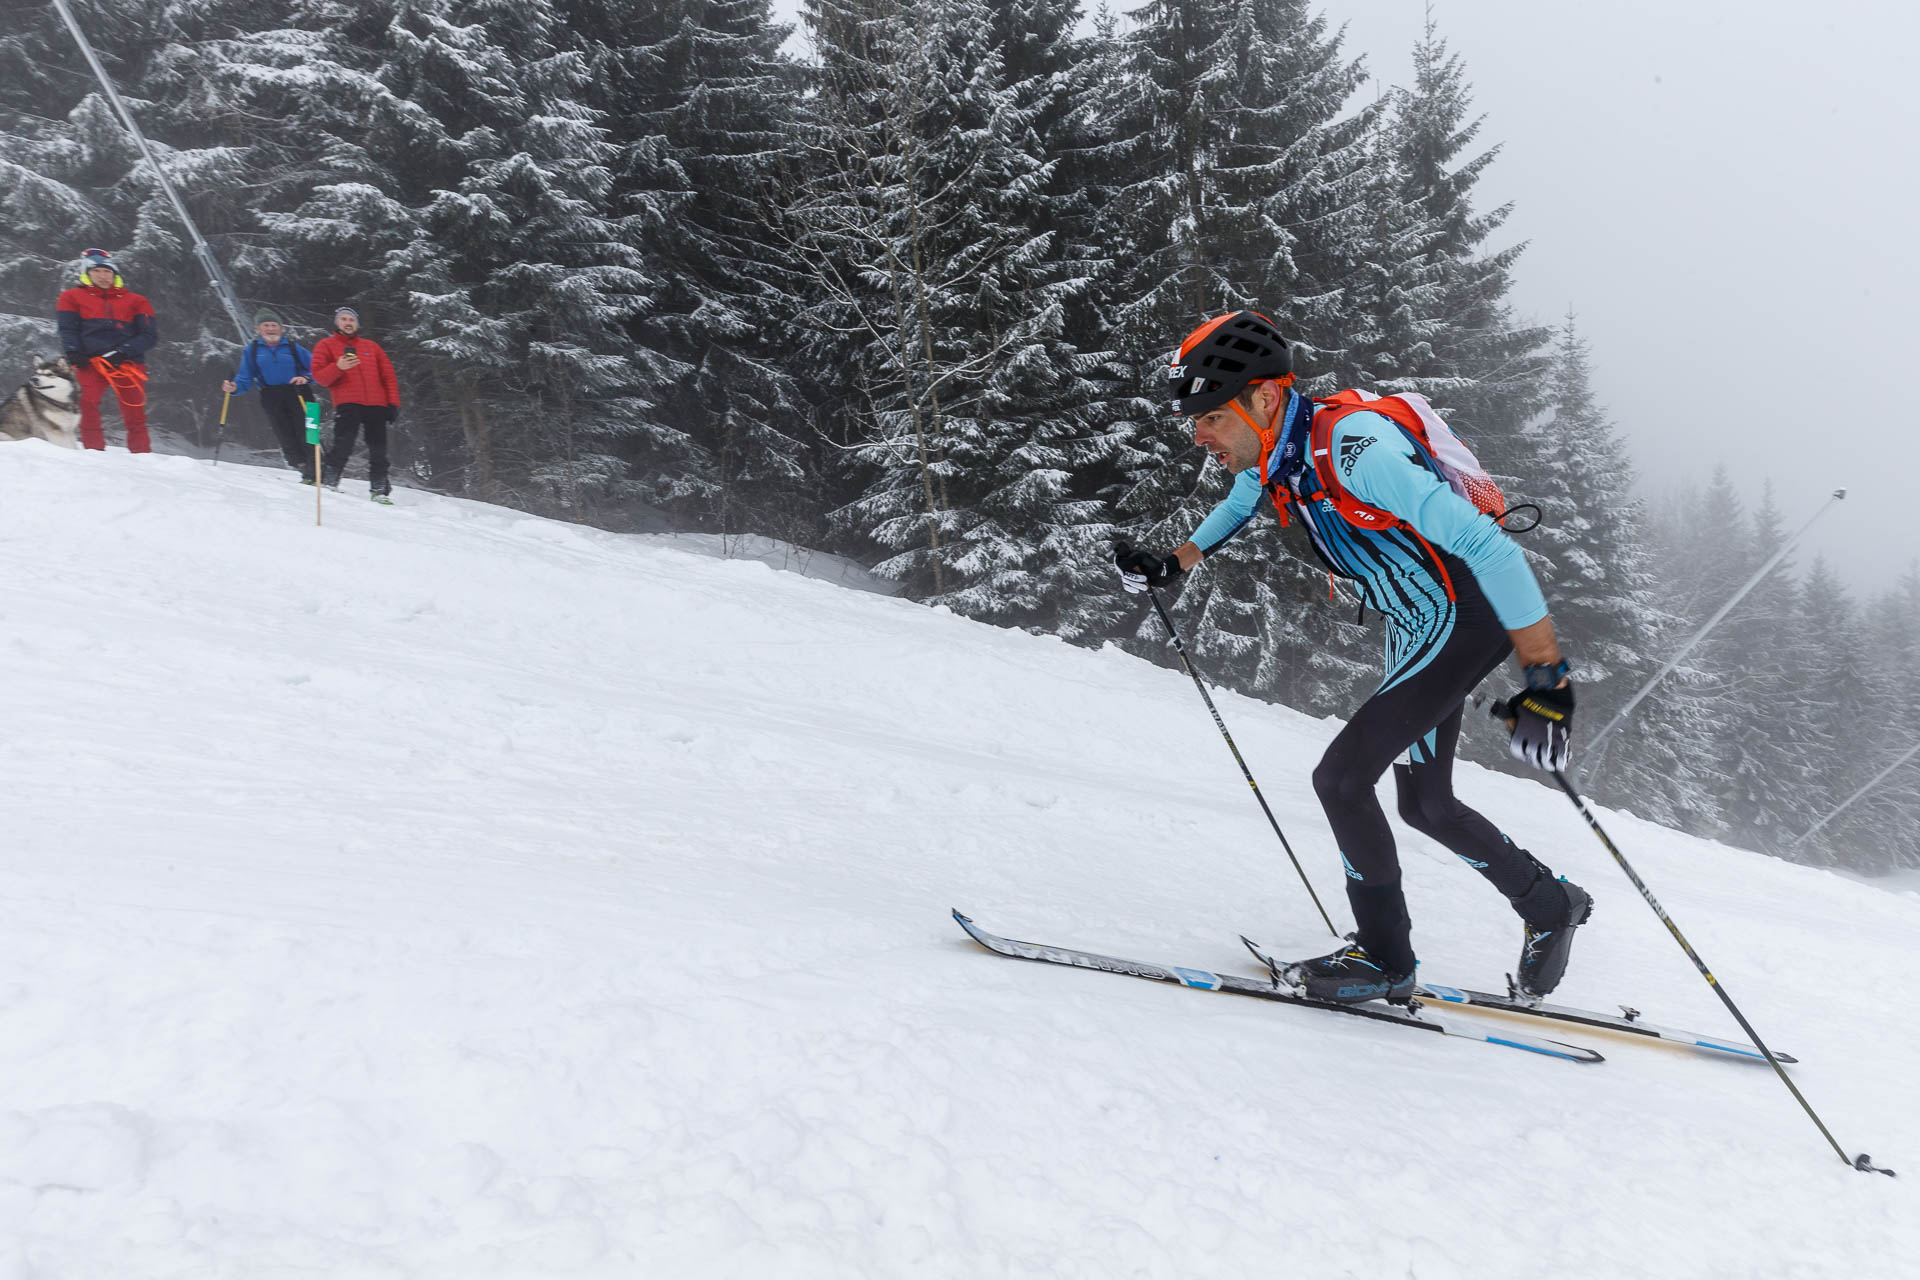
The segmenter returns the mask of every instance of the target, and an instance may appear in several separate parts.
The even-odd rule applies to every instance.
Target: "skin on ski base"
[[[1528,1006],[1497,994],[1434,984],[1422,984],[1417,994],[1422,998],[1481,1013],[1504,1014],[1573,1023],[1694,1049],[1700,1049],[1756,1062],[1765,1062],[1765,1057],[1755,1046],[1623,1017],[1551,1004]],[[1798,1063],[1793,1056],[1775,1051],[1774,1058],[1783,1063]]]
[[[1213,990],[1392,1023],[1451,1036],[1497,1044],[1568,1061],[1587,1063],[1604,1062],[1602,1055],[1586,1047],[1524,1035],[1504,1036],[1489,1034],[1446,1023],[1378,1002],[1348,1005],[1328,1003],[1297,996],[1266,981],[1198,969],[1127,960],[1074,949],[1005,939],[982,929],[956,908],[951,915],[974,940],[992,952],[1010,957],[1138,977],[1205,990]]]

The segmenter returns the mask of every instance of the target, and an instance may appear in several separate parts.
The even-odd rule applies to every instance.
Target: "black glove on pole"
[[[1115,544],[1115,560],[1122,573],[1123,588],[1130,594],[1139,594],[1151,588],[1167,585],[1183,571],[1176,555],[1161,556],[1133,548],[1124,542]]]
[[[1336,937],[1340,935],[1313,888],[1225,725],[1211,697],[1189,661],[1179,633],[1152,584],[1148,582],[1137,588],[1128,585],[1129,592],[1146,591],[1171,638],[1182,666],[1196,687],[1293,866],[1331,933]],[[1127,568],[1129,556],[1143,556],[1123,541],[1115,545],[1116,560],[1122,567],[1123,573],[1136,572]],[[1155,561],[1159,557],[1144,556]]]
[[[1854,1169],[1895,1176],[1894,1171],[1874,1165],[1866,1153],[1851,1158],[1833,1136],[1724,989],[1601,827],[1592,812],[1558,767],[1550,772],[1603,845],[1671,934],[1755,1046],[1759,1048],[1782,1081],[1841,1159]]]
[[[1520,691],[1505,703],[1496,704],[1496,714],[1510,724],[1510,752],[1517,759],[1544,770],[1565,770],[1570,758],[1570,734],[1575,702],[1571,683],[1561,688]]]

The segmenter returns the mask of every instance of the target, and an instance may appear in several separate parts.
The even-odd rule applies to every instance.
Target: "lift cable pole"
[[[236,329],[242,344],[253,336],[232,286],[152,148],[122,99],[77,21],[66,0],[52,0],[101,86],[105,95],[126,129],[131,134],[190,238],[193,250]]]
[[[1791,852],[1821,829],[1830,821],[1876,787],[1882,781],[1910,760],[1920,753],[1920,742],[1913,746],[1816,823],[1789,846],[1787,852]]]
[[[1844,499],[1846,489],[1835,489],[1828,501],[1791,537],[1752,576],[1660,669],[1613,717],[1584,748],[1589,758],[1597,762],[1599,747],[1646,696],[1784,559],[1811,528],[1835,503]]]

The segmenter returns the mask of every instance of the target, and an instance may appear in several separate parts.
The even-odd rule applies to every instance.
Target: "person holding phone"
[[[388,357],[380,345],[362,335],[356,309],[342,306],[335,313],[335,331],[316,344],[312,354],[313,379],[329,390],[334,406],[333,443],[323,458],[323,483],[336,488],[362,431],[366,438],[370,472],[370,495],[374,501],[390,506],[388,429],[396,418],[400,402],[395,372]]]

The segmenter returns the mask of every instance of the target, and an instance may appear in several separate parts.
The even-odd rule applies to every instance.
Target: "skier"
[[[151,453],[150,436],[146,422],[145,355],[158,342],[154,310],[147,298],[127,290],[110,255],[104,249],[85,249],[80,266],[81,285],[64,290],[57,300],[57,321],[65,356],[80,387],[79,430],[84,448],[104,451],[105,441],[99,405],[110,385],[114,390],[130,453]],[[104,372],[94,361],[104,362]]]
[[[306,444],[305,417],[302,401],[312,370],[311,352],[289,338],[284,341],[283,323],[277,313],[264,307],[255,314],[257,338],[244,347],[235,375],[221,384],[228,394],[243,394],[258,383],[262,407],[289,467],[301,472],[303,484],[315,483],[312,449]]]
[[[1190,570],[1249,523],[1264,492],[1282,513],[1297,509],[1315,550],[1331,572],[1358,582],[1364,599],[1387,618],[1386,676],[1329,745],[1312,778],[1340,850],[1357,931],[1329,955],[1282,966],[1282,977],[1305,995],[1334,1002],[1407,1001],[1414,992],[1416,960],[1395,843],[1374,786],[1393,761],[1400,816],[1478,870],[1509,900],[1525,925],[1523,951],[1512,981],[1517,997],[1536,1002],[1561,982],[1575,930],[1591,913],[1590,895],[1553,872],[1453,795],[1451,773],[1467,695],[1512,652],[1523,666],[1525,686],[1505,705],[1514,755],[1542,768],[1564,769],[1575,694],[1541,593],[1521,551],[1494,520],[1455,492],[1413,435],[1379,411],[1320,407],[1293,388],[1292,352],[1271,321],[1252,311],[1237,311],[1200,325],[1182,344],[1169,374],[1175,412],[1193,419],[1193,440],[1236,476],[1230,493],[1175,552],[1162,556],[1121,546],[1116,555],[1126,589],[1139,593]],[[1335,413],[1326,449],[1344,490],[1389,520],[1368,528],[1344,518],[1309,455],[1309,430],[1317,413]]]
[[[334,430],[332,443],[323,460],[324,482],[335,489],[363,428],[366,436],[372,501],[390,506],[388,430],[398,415],[399,401],[396,375],[388,357],[380,345],[360,335],[357,310],[342,306],[335,311],[335,331],[316,344],[312,354],[313,377],[329,389],[334,405]]]

